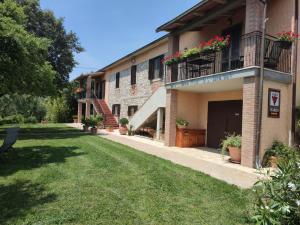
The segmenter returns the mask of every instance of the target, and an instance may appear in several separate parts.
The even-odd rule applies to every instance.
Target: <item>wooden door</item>
[[[242,134],[242,100],[236,100],[232,101],[208,102],[208,113],[207,136],[207,146],[213,148],[220,148],[221,141],[225,138],[226,134]]]

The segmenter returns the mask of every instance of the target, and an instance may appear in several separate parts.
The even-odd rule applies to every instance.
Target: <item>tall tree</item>
[[[67,32],[64,27],[62,18],[57,19],[51,11],[47,10],[42,10],[39,3],[39,0],[17,0],[19,4],[23,6],[25,14],[27,15],[26,29],[30,32],[35,34],[39,37],[44,37],[52,41],[48,50],[48,60],[56,72],[55,84],[60,90],[67,85],[69,79],[69,75],[72,71],[76,64],[74,53],[79,53],[83,51],[83,49],[80,44],[78,38],[74,32]]]
[[[41,95],[50,95],[54,93],[54,88],[53,81],[55,77],[55,72],[47,61],[48,49],[50,45],[50,41],[45,38],[41,38],[37,37],[33,34],[28,32],[24,27],[27,22],[23,8],[18,5],[12,0],[4,0],[0,5],[0,96],[6,94],[16,93]]]

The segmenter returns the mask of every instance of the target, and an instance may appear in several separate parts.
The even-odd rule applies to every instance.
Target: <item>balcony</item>
[[[172,65],[167,68],[166,83],[170,83],[204,77],[205,76],[216,74],[226,74],[226,72],[233,71],[240,69],[260,66],[261,50],[261,44],[262,36],[260,32],[253,32],[241,36],[239,41],[232,43],[225,49],[219,52],[211,53],[201,53]],[[281,46],[279,42],[277,42],[275,37],[267,35],[265,40],[264,57],[264,66],[268,69],[288,74],[291,73],[291,48],[286,49]]]

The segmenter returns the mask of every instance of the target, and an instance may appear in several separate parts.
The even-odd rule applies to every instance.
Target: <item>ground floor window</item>
[[[121,108],[120,104],[116,104],[112,105],[112,114],[117,117],[120,117],[120,112]]]
[[[134,106],[128,106],[128,116],[131,117],[137,112],[138,108],[138,106],[136,105],[132,105]]]

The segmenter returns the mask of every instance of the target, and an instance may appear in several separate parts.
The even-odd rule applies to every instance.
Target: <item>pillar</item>
[[[157,112],[157,119],[156,134],[156,139],[160,140],[161,136],[160,138],[161,134],[161,131],[163,127],[163,108],[159,108]]]
[[[242,140],[241,161],[241,165],[249,167],[255,167],[255,154],[256,138],[258,109],[258,92],[257,90],[259,81],[259,77],[257,75],[256,77],[244,78],[243,89],[243,108],[242,131]]]
[[[81,123],[82,119],[82,103],[80,102],[78,102],[78,123]]]
[[[176,144],[176,127],[177,107],[177,90],[175,90],[167,89],[166,103],[165,128],[165,145],[168,146],[175,146]]]
[[[91,76],[89,76],[87,77],[86,88],[86,99],[90,99],[91,97],[91,84],[92,80]]]
[[[86,105],[85,114],[86,112],[85,116],[86,118],[90,118],[90,111],[91,105],[91,101],[92,100],[88,99],[86,101]]]
[[[177,35],[173,35],[168,38],[168,55],[172,55],[179,51],[179,36]],[[176,64],[169,67],[168,68],[166,74],[166,82],[168,83],[172,82],[177,81],[178,77],[178,68]]]

